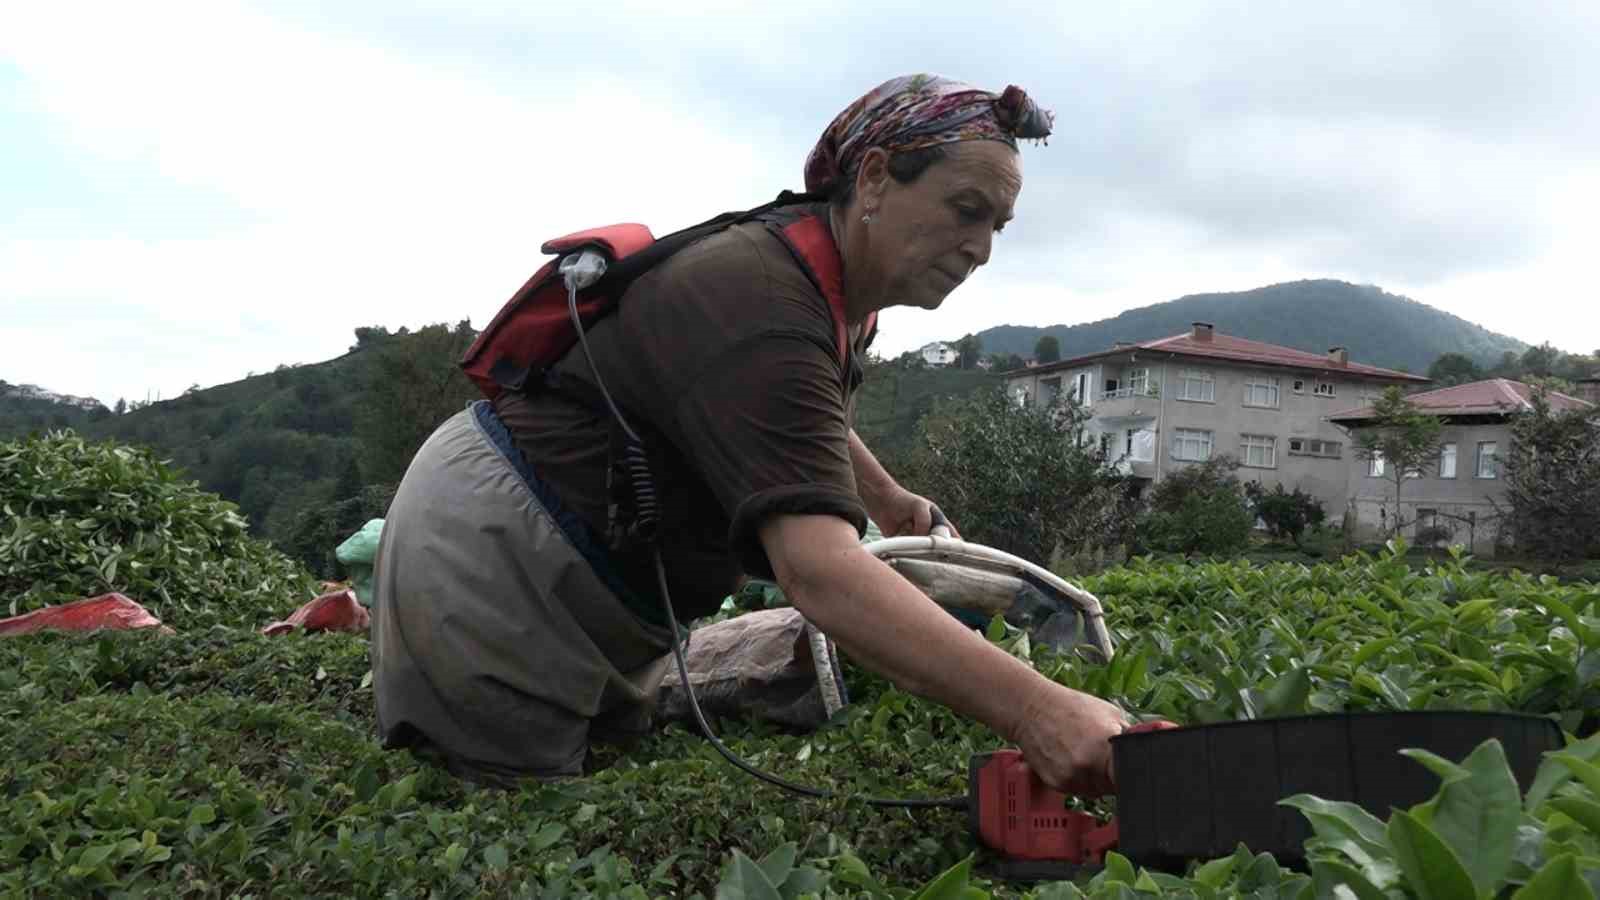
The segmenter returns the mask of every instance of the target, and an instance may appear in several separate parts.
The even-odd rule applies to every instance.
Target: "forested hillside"
[[[1269,286],[1243,292],[1198,294],[1126,311],[1112,318],[1070,326],[1037,327],[1005,325],[978,332],[985,353],[1032,356],[1039,337],[1048,334],[1058,338],[1062,358],[1110,349],[1116,341],[1143,342],[1184,332],[1196,321],[1211,322],[1219,332],[1318,353],[1336,345],[1349,348],[1352,361],[1422,373],[1443,353],[1462,353],[1484,367],[1499,362],[1507,351],[1519,355],[1529,348],[1525,342],[1495,333],[1441,310],[1371,287],[1330,280],[1307,280]]]
[[[324,363],[287,367],[158,402],[93,409],[0,391],[0,440],[67,427],[91,438],[151,447],[204,489],[237,503],[256,534],[268,538],[324,576],[336,573],[330,552],[344,536],[383,511],[412,454],[439,421],[479,395],[455,364],[475,334],[466,321],[391,334],[384,328],[359,328],[348,353]],[[1058,335],[1062,357],[1109,348],[1114,340],[1143,340],[1184,331],[1193,320],[1212,321],[1220,331],[1317,351],[1342,343],[1356,360],[1428,373],[1440,385],[1492,376],[1577,378],[1600,365],[1600,358],[1569,356],[1549,347],[1529,347],[1428,307],[1370,288],[1319,280],[1226,295],[1199,295],[1126,313],[1114,319],[1070,328],[1043,329],[1002,326],[954,341],[965,355],[956,367],[928,368],[914,352],[892,360],[871,359],[857,408],[856,429],[891,470],[912,448],[920,421],[940,398],[961,396],[998,380],[1000,372],[1033,354],[1040,335]],[[975,367],[981,356],[994,365],[992,372]]]

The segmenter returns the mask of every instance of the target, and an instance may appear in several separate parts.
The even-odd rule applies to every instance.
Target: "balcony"
[[[1099,392],[1095,403],[1092,408],[1092,414],[1097,418],[1146,417],[1157,415],[1160,403],[1158,386],[1151,385],[1139,387],[1127,387]]]
[[[1139,396],[1154,398],[1158,398],[1158,392],[1153,385],[1141,388],[1131,387],[1099,392],[1098,399],[1102,401],[1114,400]]]

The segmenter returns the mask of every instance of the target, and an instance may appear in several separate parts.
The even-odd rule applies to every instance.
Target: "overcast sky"
[[[990,263],[936,311],[889,310],[877,348],[887,355],[993,325],[1079,323],[1184,295],[1323,276],[1379,285],[1526,341],[1584,353],[1600,347],[1600,310],[1593,267],[1600,191],[1600,2],[1086,3],[761,4],[616,0],[586,8],[501,0],[416,0],[410,3],[50,3],[0,5],[0,378],[115,403],[340,355],[358,325],[411,326],[468,318],[480,328],[539,263],[538,243],[568,230],[619,220],[642,221],[660,233],[800,187],[803,157],[837,110],[888,76],[933,71],[997,90],[1016,82],[1057,115],[1049,146],[1023,145],[1024,193]]]

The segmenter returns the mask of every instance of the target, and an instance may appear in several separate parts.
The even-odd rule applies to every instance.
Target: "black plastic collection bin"
[[[1318,715],[1221,723],[1118,736],[1112,740],[1116,773],[1120,852],[1139,865],[1180,872],[1186,861],[1230,855],[1242,841],[1252,852],[1270,852],[1284,865],[1304,866],[1304,843],[1313,833],[1302,812],[1277,801],[1301,793],[1357,803],[1384,821],[1392,810],[1426,801],[1438,791],[1439,778],[1417,761],[1399,753],[1406,748],[1423,748],[1452,761],[1461,761],[1486,739],[1498,737],[1523,792],[1529,788],[1544,753],[1564,746],[1559,727],[1549,719],[1524,714],[1459,711],[1420,711]]]

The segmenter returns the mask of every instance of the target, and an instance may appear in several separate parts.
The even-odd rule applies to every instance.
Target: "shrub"
[[[1451,540],[1454,536],[1454,531],[1447,526],[1439,525],[1433,525],[1420,528],[1416,532],[1414,540],[1417,545],[1432,547]]]
[[[1123,477],[1108,466],[1105,457],[1083,437],[1087,416],[1081,408],[1061,399],[1047,408],[1019,407],[999,386],[940,403],[919,424],[919,439],[899,476],[902,483],[939,504],[966,538],[1043,564],[1050,559],[1120,550],[1131,537],[1135,510]]]
[[[1237,552],[1247,545],[1254,518],[1235,472],[1240,464],[1231,456],[1221,454],[1203,463],[1179,470],[1157,485],[1151,497],[1149,510],[1139,523],[1136,539],[1141,550],[1189,554],[1224,555]]]
[[[1600,554],[1600,414],[1590,411],[1553,411],[1543,390],[1534,390],[1531,410],[1513,417],[1511,449],[1504,461],[1504,501],[1495,504],[1504,517],[1502,530],[1510,535],[1518,552],[1541,559],[1568,561]]]
[[[195,625],[256,623],[266,615],[276,615],[314,596],[315,583],[305,569],[266,543],[250,537],[238,507],[177,478],[173,470],[146,449],[108,443],[92,444],[71,432],[53,432],[44,436],[0,445],[0,505],[9,520],[0,535],[0,596],[11,600],[4,614],[13,615],[110,591],[120,591],[144,605],[167,624],[180,630]]]
[[[1322,524],[1326,516],[1326,512],[1320,500],[1296,487],[1293,492],[1286,492],[1280,482],[1271,492],[1265,491],[1258,482],[1250,482],[1245,488],[1247,495],[1253,504],[1256,512],[1272,536],[1279,538],[1287,538],[1300,548],[1303,534],[1309,528],[1314,528]]]

